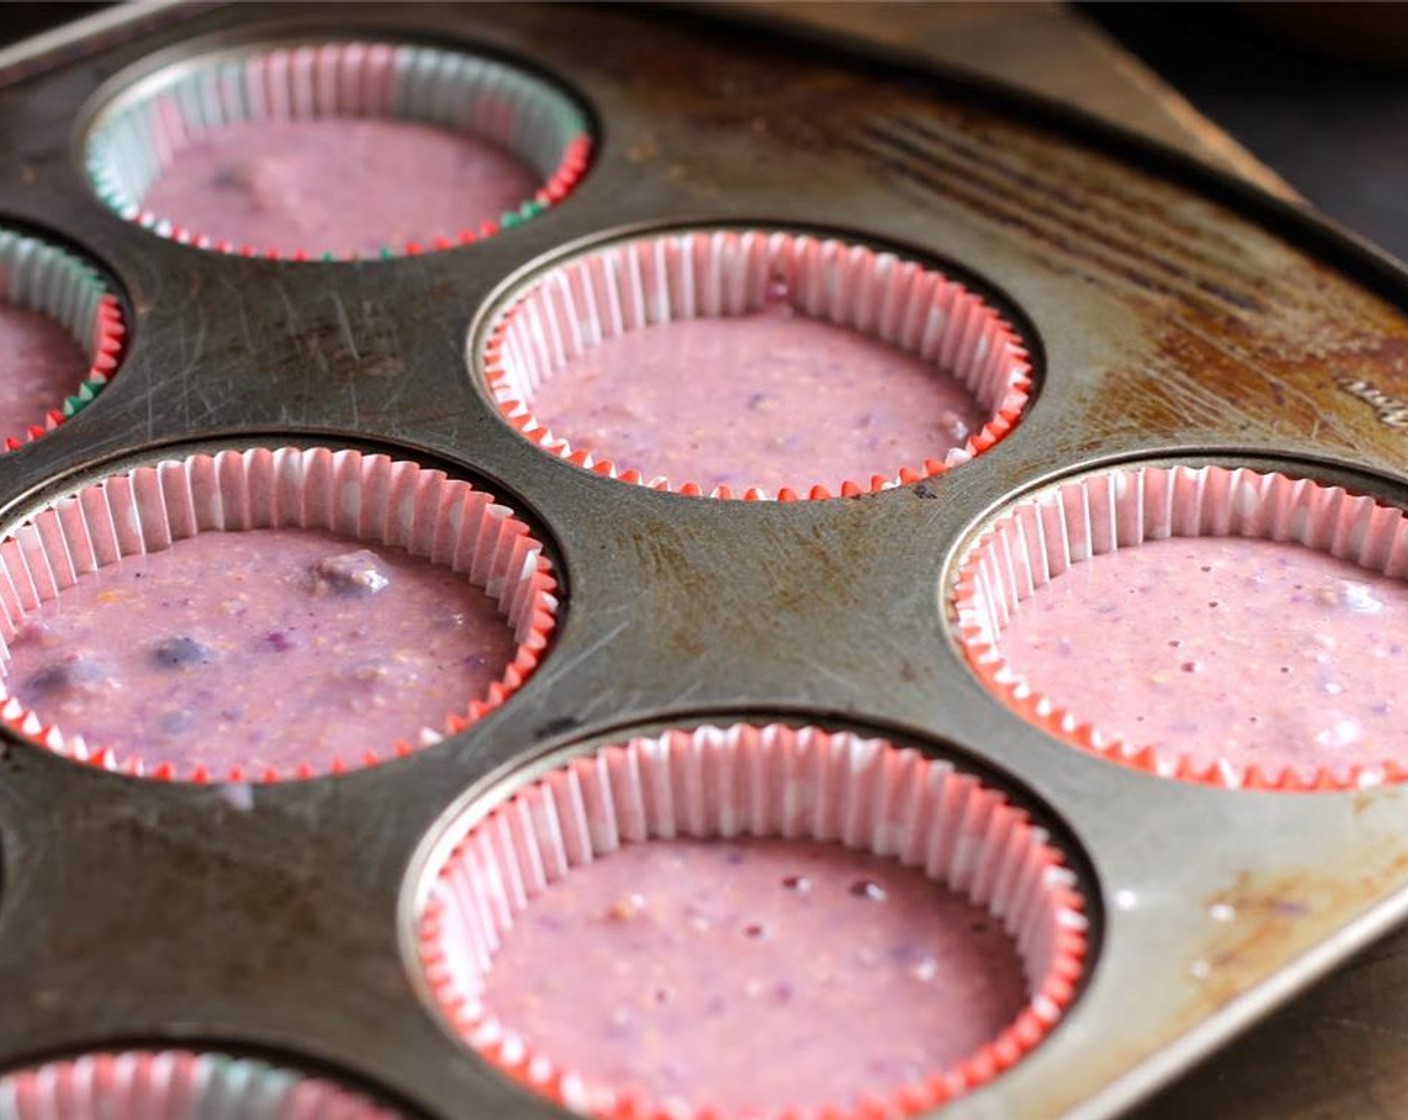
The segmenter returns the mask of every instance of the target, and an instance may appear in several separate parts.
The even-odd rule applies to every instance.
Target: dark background
[[[0,45],[5,45],[89,13],[107,5],[95,3],[46,3],[0,2]]]
[[[1084,3],[1081,10],[1142,59],[1201,110],[1327,214],[1403,258],[1408,258],[1408,4]]]

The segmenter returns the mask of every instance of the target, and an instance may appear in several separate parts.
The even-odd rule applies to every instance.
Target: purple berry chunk
[[[211,186],[218,190],[247,190],[250,185],[249,176],[242,167],[232,164],[220,167],[210,178]]]
[[[295,649],[297,644],[292,636],[286,631],[280,630],[268,633],[265,638],[265,644],[274,651],[282,653]]]
[[[189,709],[184,708],[164,713],[159,719],[159,724],[162,730],[171,734],[180,734],[190,731],[195,727],[197,720],[196,714]]]
[[[110,677],[105,667],[93,659],[82,655],[71,655],[60,660],[32,675],[25,681],[24,690],[27,695],[37,697],[51,697],[95,692]]]
[[[214,651],[193,638],[183,635],[164,640],[153,647],[152,656],[156,664],[163,669],[182,669],[194,666],[211,664],[215,659]]]

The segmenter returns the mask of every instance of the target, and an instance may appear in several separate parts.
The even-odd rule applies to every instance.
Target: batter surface
[[[375,255],[383,248],[415,241],[427,245],[437,236],[451,237],[518,208],[541,186],[539,174],[509,151],[449,130],[407,120],[333,118],[232,124],[203,135],[182,149],[149,189],[142,207],[186,229],[240,246],[294,252]]]
[[[865,485],[874,474],[890,476],[961,446],[991,418],[958,379],[924,359],[881,341],[801,314],[781,301],[755,313],[729,318],[685,319],[629,331],[594,345],[553,373],[535,392],[531,406],[536,416],[558,436],[649,479],[664,475],[677,485],[693,480],[707,490],[723,483],[738,492],[755,485],[774,493],[785,486],[804,492],[817,482],[835,491],[846,479]]]
[[[1020,606],[998,643],[1016,673],[1079,719],[1137,745],[1160,745],[1203,764],[1224,760],[1243,766],[1332,766],[1408,759],[1408,729],[1400,697],[1408,667],[1408,585],[1298,545],[1234,538],[1175,538],[1124,549],[1074,565]]]
[[[443,731],[446,718],[486,694],[514,656],[512,629],[490,597],[447,568],[395,550],[308,530],[272,529],[246,532],[207,532],[175,543],[171,549],[100,568],[33,613],[12,646],[6,685],[27,705],[67,734],[81,733],[90,747],[112,746],[120,758],[139,756],[149,765],[170,762],[183,775],[199,765],[219,776],[238,766],[257,776],[265,769],[325,768],[337,756],[354,766],[368,749],[384,756],[398,739],[414,743],[421,727]]]
[[[910,867],[832,843],[752,839],[737,841],[659,841],[628,845],[564,876],[519,913],[488,973],[484,1005],[537,1052],[601,1085],[638,1089],[657,1102],[673,1097],[735,1110],[750,1106],[851,1104],[870,1093],[885,1095],[967,1058],[1016,1020],[1028,997],[1015,944],[992,915]]]
[[[57,320],[37,311],[0,301],[0,435],[19,435],[30,425],[41,424],[47,412],[61,408],[65,399],[77,391],[87,376],[91,360],[68,332]]]

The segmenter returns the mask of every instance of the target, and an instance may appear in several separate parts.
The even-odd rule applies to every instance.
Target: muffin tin
[[[946,1118],[1116,1115],[1408,912],[1407,787],[1396,783],[1317,793],[1214,788],[1120,767],[1055,741],[989,695],[962,659],[950,606],[960,556],[1004,508],[1058,480],[1118,464],[1247,466],[1315,480],[1402,507],[1408,287],[1400,267],[1308,215],[1143,142],[1042,104],[874,54],[733,25],[717,15],[635,8],[363,4],[349,32],[344,13],[313,4],[151,11],[88,40],[80,28],[56,55],[13,56],[0,78],[0,224],[56,237],[99,264],[124,303],[130,333],[122,366],[100,397],[56,430],[0,458],[0,505],[6,530],[100,477],[198,452],[282,446],[349,448],[413,460],[494,493],[543,541],[560,582],[560,622],[539,668],[511,698],[463,731],[407,757],[340,776],[257,784],[153,781],[76,764],[8,732],[0,749],[0,1071],[82,1054],[171,1049],[243,1055],[334,1078],[409,1116],[537,1118],[563,1114],[462,1047],[432,1004],[416,941],[434,870],[486,806],[565,755],[672,728],[769,720],[855,731],[948,760],[999,790],[1048,831],[1084,894],[1089,953],[1076,999],[1056,1029],[1011,1068],[942,1108]],[[483,372],[482,351],[500,309],[564,256],[656,231],[781,228],[861,243],[936,267],[999,311],[1031,353],[1033,397],[1004,440],[941,475],[813,501],[730,501],[635,486],[544,452],[507,423]],[[595,139],[593,160],[573,192],[543,214],[471,245],[370,263],[277,261],[211,253],[161,237],[110,212],[86,184],[79,152],[105,106],[152,75],[217,48],[350,37],[465,47],[543,74],[587,107]]]

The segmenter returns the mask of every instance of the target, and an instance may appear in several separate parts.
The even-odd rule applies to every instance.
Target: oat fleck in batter
[[[747,1107],[850,1105],[869,1093],[887,1094],[967,1058],[1014,1022],[1028,998],[1015,942],[988,913],[914,869],[833,843],[749,839],[738,841],[662,841],[632,844],[569,873],[536,898],[515,920],[490,968],[483,998],[487,1008],[537,1052],[612,1089],[639,1088],[649,1099],[715,1103],[730,1116]]]
[[[513,657],[515,641],[494,600],[448,568],[389,549],[314,531],[272,529],[247,532],[209,532],[175,543],[172,549],[100,568],[33,613],[11,648],[6,684],[27,705],[67,734],[81,733],[90,746],[112,746],[121,759],[138,754],[149,766],[169,761],[183,774],[200,765],[217,775],[237,766],[257,775],[265,768],[327,767],[335,756],[357,763],[368,749],[384,755],[398,738],[413,742],[422,726],[442,731],[446,718],[485,694]]]

